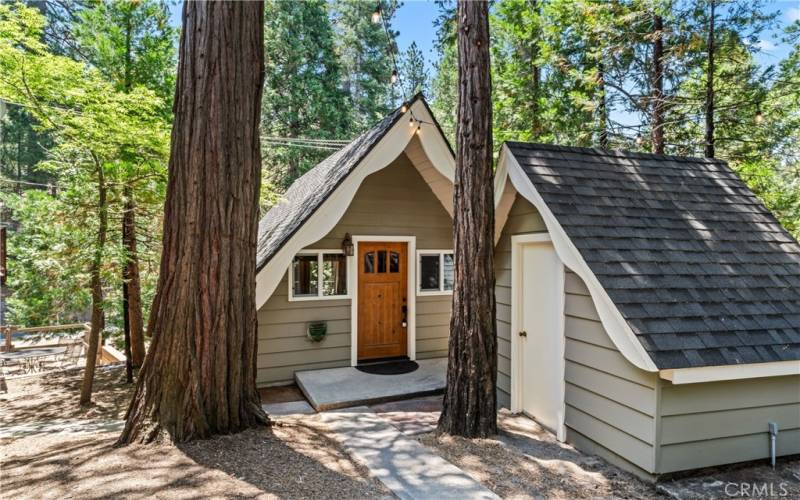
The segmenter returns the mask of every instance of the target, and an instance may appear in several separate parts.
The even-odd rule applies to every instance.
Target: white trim
[[[422,100],[418,99],[361,161],[328,198],[267,263],[256,275],[256,308],[260,309],[273,293],[283,277],[286,269],[295,254],[300,250],[318,241],[333,229],[349,206],[358,188],[367,176],[384,168],[393,162],[404,151],[415,134],[414,127],[407,126],[411,111],[419,118],[429,122],[434,122]],[[455,168],[455,161],[444,138],[433,125],[427,123],[422,125],[421,133],[417,135],[434,168],[449,179],[453,179]]]
[[[347,294],[341,295],[323,295],[322,277],[323,259],[323,254],[338,254],[340,255],[344,253],[341,249],[304,249],[297,252],[295,256],[302,255],[317,255],[318,272],[317,295],[313,296],[309,295],[295,296],[293,289],[293,265],[294,257],[288,267],[288,282],[287,301],[292,302],[330,300],[345,300],[351,298],[351,283],[349,269],[350,264],[348,259],[346,259],[347,272],[346,283]]]
[[[407,236],[353,235],[352,240],[354,247],[354,255],[348,258],[348,271],[349,277],[348,282],[353,284],[351,295],[351,345],[350,362],[351,366],[356,366],[358,362],[358,276],[358,246],[360,242],[396,242],[407,243],[407,355],[410,360],[416,360],[416,296],[415,292],[416,260],[411,257],[416,255],[416,236]]]
[[[510,332],[511,342],[511,375],[510,379],[511,412],[518,413],[522,411],[522,384],[523,372],[518,333],[521,329],[520,325],[523,308],[523,302],[520,271],[524,271],[521,260],[522,256],[521,248],[525,245],[546,243],[552,241],[549,233],[533,233],[529,234],[513,235],[511,239],[511,328]],[[561,398],[559,411],[557,416],[558,426],[555,430],[557,439],[563,442],[566,438],[565,415],[566,411],[565,394],[565,280],[564,266],[561,265],[555,292],[558,298],[558,325],[557,330],[560,354],[557,361]]]
[[[610,338],[622,355],[636,367],[649,372],[658,372],[657,367],[634,334],[629,325],[606,292],[577,249],[518,163],[505,143],[500,154],[499,164],[505,167],[507,177],[519,193],[537,208],[551,237],[556,252],[562,262],[583,280],[589,291],[602,323]],[[504,183],[500,182],[496,187],[504,187]]]
[[[423,249],[416,252],[416,264],[417,269],[416,276],[416,284],[415,288],[417,296],[437,296],[452,295],[453,290],[444,290],[444,254],[452,254],[454,259],[454,249]],[[421,290],[421,255],[439,255],[439,290]]]
[[[755,378],[800,375],[800,360],[791,360],[793,361],[716,366],[660,370],[659,374],[662,379],[668,380],[675,384],[686,384]]]

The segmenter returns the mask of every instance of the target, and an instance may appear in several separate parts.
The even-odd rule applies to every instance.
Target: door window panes
[[[399,252],[390,252],[389,273],[398,273],[400,266],[400,261]]]

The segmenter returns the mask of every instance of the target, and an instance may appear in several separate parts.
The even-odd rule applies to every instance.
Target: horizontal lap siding
[[[600,320],[589,292],[582,280],[568,270],[565,276],[565,330],[566,424],[568,428],[568,439],[580,447],[587,438],[594,443],[595,452],[602,452],[602,448],[648,472],[655,471],[656,407],[656,375],[640,370],[627,361],[612,343]]]
[[[778,455],[800,454],[800,375],[743,380],[680,385],[674,385],[667,381],[661,381],[661,402],[660,406],[661,444],[659,451],[659,472],[665,473],[722,464],[767,458],[769,454],[768,422],[777,422],[779,429],[777,448]]]
[[[259,349],[257,383],[261,385],[291,382],[295,371],[302,370],[349,366],[351,345],[351,299],[289,302],[287,276],[285,275],[268,302],[259,310]],[[357,192],[350,206],[333,230],[308,248],[339,249],[346,233],[361,235],[416,236],[418,249],[452,249],[452,219],[406,156],[401,155],[392,165],[367,177]],[[446,356],[452,296],[417,296],[416,326],[417,330],[416,352],[419,359]],[[327,321],[329,334],[321,343],[312,342],[306,338],[306,325],[312,321]]]
[[[546,228],[536,208],[523,198],[517,195],[495,249],[495,274],[496,284],[495,289],[497,308],[498,352],[498,378],[497,382],[499,407],[510,407],[510,385],[511,297],[511,236],[546,231]]]

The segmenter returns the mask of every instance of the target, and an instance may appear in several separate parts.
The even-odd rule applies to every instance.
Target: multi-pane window
[[[305,299],[313,299],[339,297],[346,297],[348,293],[347,286],[347,265],[345,255],[340,251],[303,251],[294,257],[290,270],[290,299],[296,300]]]
[[[453,288],[454,276],[454,258],[452,250],[442,250],[428,251],[418,251],[418,294],[424,294],[451,293]]]

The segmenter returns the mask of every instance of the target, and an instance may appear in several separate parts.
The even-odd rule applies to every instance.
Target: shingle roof
[[[663,369],[783,361],[800,359],[800,246],[724,162],[715,160],[521,143],[507,143],[510,150],[659,369]]]
[[[259,229],[257,251],[257,270],[261,270],[268,262],[335,190],[391,128],[404,113],[398,108],[346,146],[328,157],[295,181],[281,198],[278,204],[271,208],[259,223]],[[412,99],[408,106],[422,96],[420,94]]]

